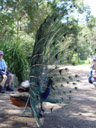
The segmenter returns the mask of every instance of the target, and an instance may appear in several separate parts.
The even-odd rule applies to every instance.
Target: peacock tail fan
[[[34,47],[33,52],[31,59],[30,81],[30,92],[29,90],[30,96],[30,102],[32,110],[36,119],[38,125],[41,125],[39,118],[41,115],[40,111],[44,111],[43,108],[42,103],[46,101],[47,102],[55,103],[59,103],[66,102],[66,97],[68,102],[70,99],[71,101],[71,94],[73,90],[77,90],[76,83],[74,80],[79,82],[78,77],[77,75],[71,76],[68,69],[64,67],[64,64],[67,64],[70,59],[70,54],[72,54],[72,50],[71,50],[73,43],[70,43],[68,36],[71,32],[72,28],[66,25],[62,25],[61,21],[63,16],[64,16],[64,11],[60,12],[61,11],[57,11],[52,14],[52,15],[47,17],[43,23],[41,25],[37,33]],[[69,88],[68,86],[71,82],[72,86],[72,87]]]

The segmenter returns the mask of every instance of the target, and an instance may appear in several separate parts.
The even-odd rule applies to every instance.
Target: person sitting
[[[6,88],[7,91],[13,91],[14,90],[11,86],[13,78],[13,75],[9,72],[7,70],[7,66],[4,60],[5,59],[2,59],[4,54],[3,51],[0,51],[0,74],[2,77],[3,78],[0,84],[0,93],[5,93],[5,89],[4,86],[7,79],[7,75],[9,78],[8,86]]]
[[[94,84],[92,83],[96,83],[96,55],[93,59],[92,64],[92,70],[90,71],[89,78],[88,79],[89,83]]]

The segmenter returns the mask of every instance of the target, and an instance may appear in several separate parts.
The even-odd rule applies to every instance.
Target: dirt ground
[[[90,70],[90,67],[88,66],[69,66],[69,68],[71,71],[76,73],[79,74],[81,82],[77,83],[78,91],[74,91],[74,93],[72,93],[72,99],[69,104],[57,104],[45,103],[44,108],[46,108],[46,111],[43,118],[41,119],[44,128],[96,128],[96,89],[94,86],[94,85],[88,83],[88,74]],[[10,93],[8,92],[4,93],[6,94],[0,94],[0,128],[37,128],[35,121],[35,119],[30,116],[32,115],[26,114],[29,116],[21,116],[22,111],[23,113],[24,108],[20,108],[16,107],[10,103],[10,101],[9,97]],[[50,108],[53,108],[53,110],[51,113]]]

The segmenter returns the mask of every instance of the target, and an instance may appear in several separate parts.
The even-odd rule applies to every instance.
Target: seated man
[[[88,78],[90,84],[91,83],[96,83],[96,55],[93,59],[92,66],[92,70],[90,71],[89,80]]]
[[[4,86],[7,79],[7,75],[9,78],[9,82],[7,88],[6,86],[6,90],[11,91],[13,91],[13,88],[11,86],[13,78],[13,75],[9,72],[7,70],[7,66],[5,62],[2,58],[4,54],[3,51],[0,51],[0,74],[3,78],[0,84],[0,93],[5,93],[5,90]]]

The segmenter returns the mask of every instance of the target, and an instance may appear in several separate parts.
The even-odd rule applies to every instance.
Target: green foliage
[[[23,48],[25,47],[20,44],[22,43],[18,41],[14,42],[16,41],[6,41],[1,45],[0,46],[0,50],[1,48],[4,52],[4,58],[8,66],[8,70],[13,73],[16,74],[17,78],[18,76],[19,81],[25,80],[29,78],[26,72],[26,69],[29,69],[29,63],[27,59],[28,54],[25,48]]]
[[[78,64],[79,62],[79,58],[77,53],[73,54],[73,56],[71,62],[72,60],[72,63]]]
[[[75,64],[80,63],[80,60],[86,60],[88,55],[89,57],[91,52],[92,53],[93,48],[95,44],[89,44],[90,40],[90,38],[81,38],[85,35],[84,34],[80,35],[80,33],[82,30],[84,26],[82,28],[79,24],[79,20],[75,19],[74,16],[74,10],[76,13],[76,9],[78,14],[78,15],[82,15],[83,12],[87,13],[85,19],[87,19],[88,28],[90,26],[94,27],[95,21],[95,19],[91,16],[90,18],[90,9],[84,5],[83,1],[81,0],[75,0],[70,1],[66,0],[59,0],[49,1],[45,0],[41,1],[37,0],[34,1],[30,0],[23,0],[17,1],[19,0],[14,1],[14,0],[7,1],[1,0],[0,3],[0,40],[12,40],[15,38],[14,37],[21,40],[25,42],[25,40],[29,42],[32,41],[33,43],[35,39],[35,35],[40,26],[43,22],[46,17],[50,14],[51,14],[55,11],[59,10],[63,10],[64,14],[61,19],[62,22],[58,25],[58,29],[60,24],[64,27],[63,31],[64,35],[63,39],[58,32],[58,36],[60,37],[57,41],[56,39],[57,50],[58,52],[58,47],[57,43],[59,43],[62,41],[63,44],[61,46],[65,47],[66,50],[69,46],[70,52],[63,51],[66,58],[66,63],[72,63],[71,59],[73,59],[75,53],[78,54],[79,61],[77,63],[77,58]],[[77,47],[77,50],[74,54],[74,49],[76,49]],[[33,48],[34,43],[31,45]],[[90,46],[92,47],[90,52]],[[86,36],[88,33],[85,32]],[[28,44],[27,46],[29,47],[30,45]],[[91,36],[88,37],[92,37],[92,34]],[[63,53],[62,56],[60,57],[63,57]],[[85,29],[87,30],[88,29],[84,28]],[[84,53],[83,55],[81,54]],[[63,60],[61,63],[62,64]],[[88,41],[89,39],[89,43]],[[86,46],[87,44],[87,48]]]
[[[46,17],[51,11],[51,4],[46,2],[46,0],[41,1],[37,0],[23,0],[17,1],[19,0],[14,1],[14,0],[7,1],[1,0],[0,3],[0,37],[3,38],[6,36],[6,32],[10,37],[15,34],[16,34],[17,38],[20,38],[20,34],[21,32],[25,32],[29,34],[29,33],[33,33],[35,34],[38,29],[43,21]],[[7,25],[7,29],[6,27]]]
[[[92,59],[88,59],[84,61],[84,64],[91,64],[92,63]]]

